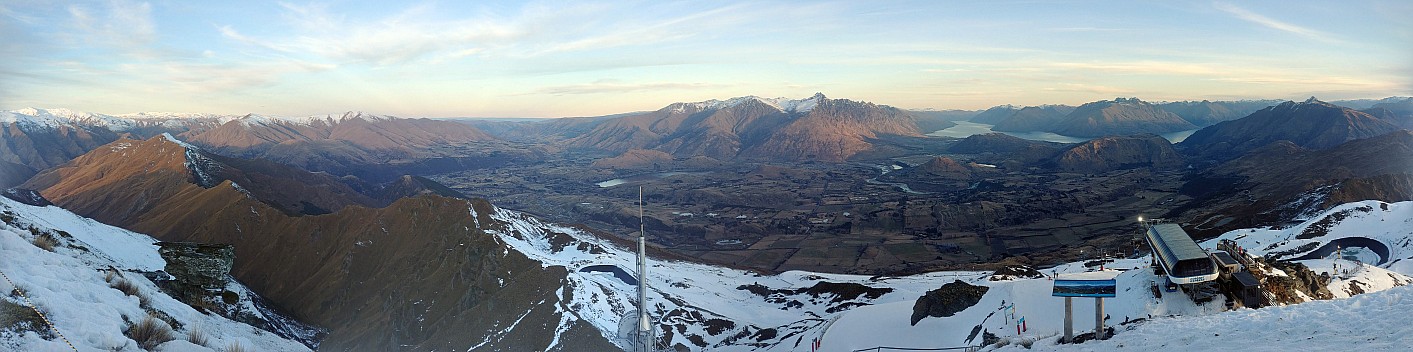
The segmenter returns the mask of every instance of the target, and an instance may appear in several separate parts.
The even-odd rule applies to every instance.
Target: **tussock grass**
[[[47,233],[43,233],[35,236],[31,243],[36,246],[47,251],[53,252],[55,248],[58,244],[57,240],[51,235]]]
[[[232,342],[225,348],[224,352],[248,352],[245,348],[237,342]]]
[[[49,340],[56,338],[54,331],[49,327],[41,313],[48,313],[46,312],[40,312],[26,304],[14,302],[8,299],[0,298],[0,331],[27,332],[34,332],[44,339]],[[20,289],[17,286],[16,292]]]
[[[129,326],[124,335],[137,342],[140,347],[145,350],[150,350],[163,343],[174,340],[173,332],[167,324],[156,317],[149,315],[142,320]]]
[[[43,336],[47,336],[50,332],[42,317],[33,309],[25,305],[13,302],[7,299],[0,299],[0,330],[10,330],[18,332],[29,331],[35,332]]]
[[[208,345],[210,341],[208,335],[200,328],[193,328],[187,332],[186,340],[191,343],[205,347],[209,347]]]
[[[139,296],[140,291],[136,284],[125,278],[120,276],[109,282],[111,287],[120,291],[129,296]]]

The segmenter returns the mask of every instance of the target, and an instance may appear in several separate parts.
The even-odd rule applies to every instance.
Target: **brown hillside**
[[[486,215],[494,209],[486,202],[447,198],[430,194],[400,200],[382,209],[351,205],[331,214],[316,216],[290,216],[240,191],[229,181],[202,188],[186,166],[185,149],[161,137],[122,149],[102,148],[46,175],[42,194],[66,209],[165,240],[234,244],[238,253],[233,275],[301,320],[332,330],[320,348],[336,350],[464,349],[490,339],[482,348],[497,350],[541,350],[549,344],[559,317],[556,307],[565,276],[564,267],[544,268],[480,229],[501,226]],[[595,330],[578,324],[563,337],[583,342],[579,347],[597,351],[612,348]],[[527,322],[500,333],[523,314]]]
[[[152,198],[163,198],[178,190],[169,178],[208,188],[214,187],[228,180],[239,186],[239,190],[288,214],[323,214],[351,205],[375,206],[380,203],[355,191],[328,174],[313,173],[271,162],[223,157],[188,148],[161,136],[142,141],[122,139],[78,157],[62,166],[42,172],[22,186],[26,188],[40,190],[46,197],[67,198],[77,194],[91,194],[99,189],[105,189],[101,197],[80,204],[85,209],[70,209],[82,214],[86,210],[109,209],[96,219],[114,224],[130,221],[129,216],[146,211],[157,204],[149,203]]]
[[[1055,161],[1060,169],[1067,172],[1098,173],[1116,170],[1144,167],[1167,169],[1183,166],[1183,159],[1165,138],[1150,134],[1141,135],[1097,138],[1071,148],[1061,153]]]

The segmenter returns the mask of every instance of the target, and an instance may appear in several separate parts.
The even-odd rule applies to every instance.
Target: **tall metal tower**
[[[649,352],[653,339],[646,298],[647,275],[646,271],[647,265],[645,238],[643,187],[639,186],[639,200],[640,230],[638,240],[637,267],[638,277],[638,301],[639,305],[637,321],[638,321],[634,344],[637,351]]]

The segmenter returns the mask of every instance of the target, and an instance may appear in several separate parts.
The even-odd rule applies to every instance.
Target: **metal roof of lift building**
[[[1209,257],[1207,252],[1200,247],[1178,224],[1168,223],[1154,224],[1151,229],[1156,235],[1162,246],[1174,259],[1179,260],[1200,259]]]

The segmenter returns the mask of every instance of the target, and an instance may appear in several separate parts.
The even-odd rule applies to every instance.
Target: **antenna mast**
[[[652,337],[646,298],[646,263],[647,259],[645,251],[645,235],[643,189],[641,185],[639,188],[639,203],[640,230],[638,240],[638,251],[637,255],[638,273],[638,300],[639,304],[638,317],[635,346],[639,351],[648,351],[651,344]]]

